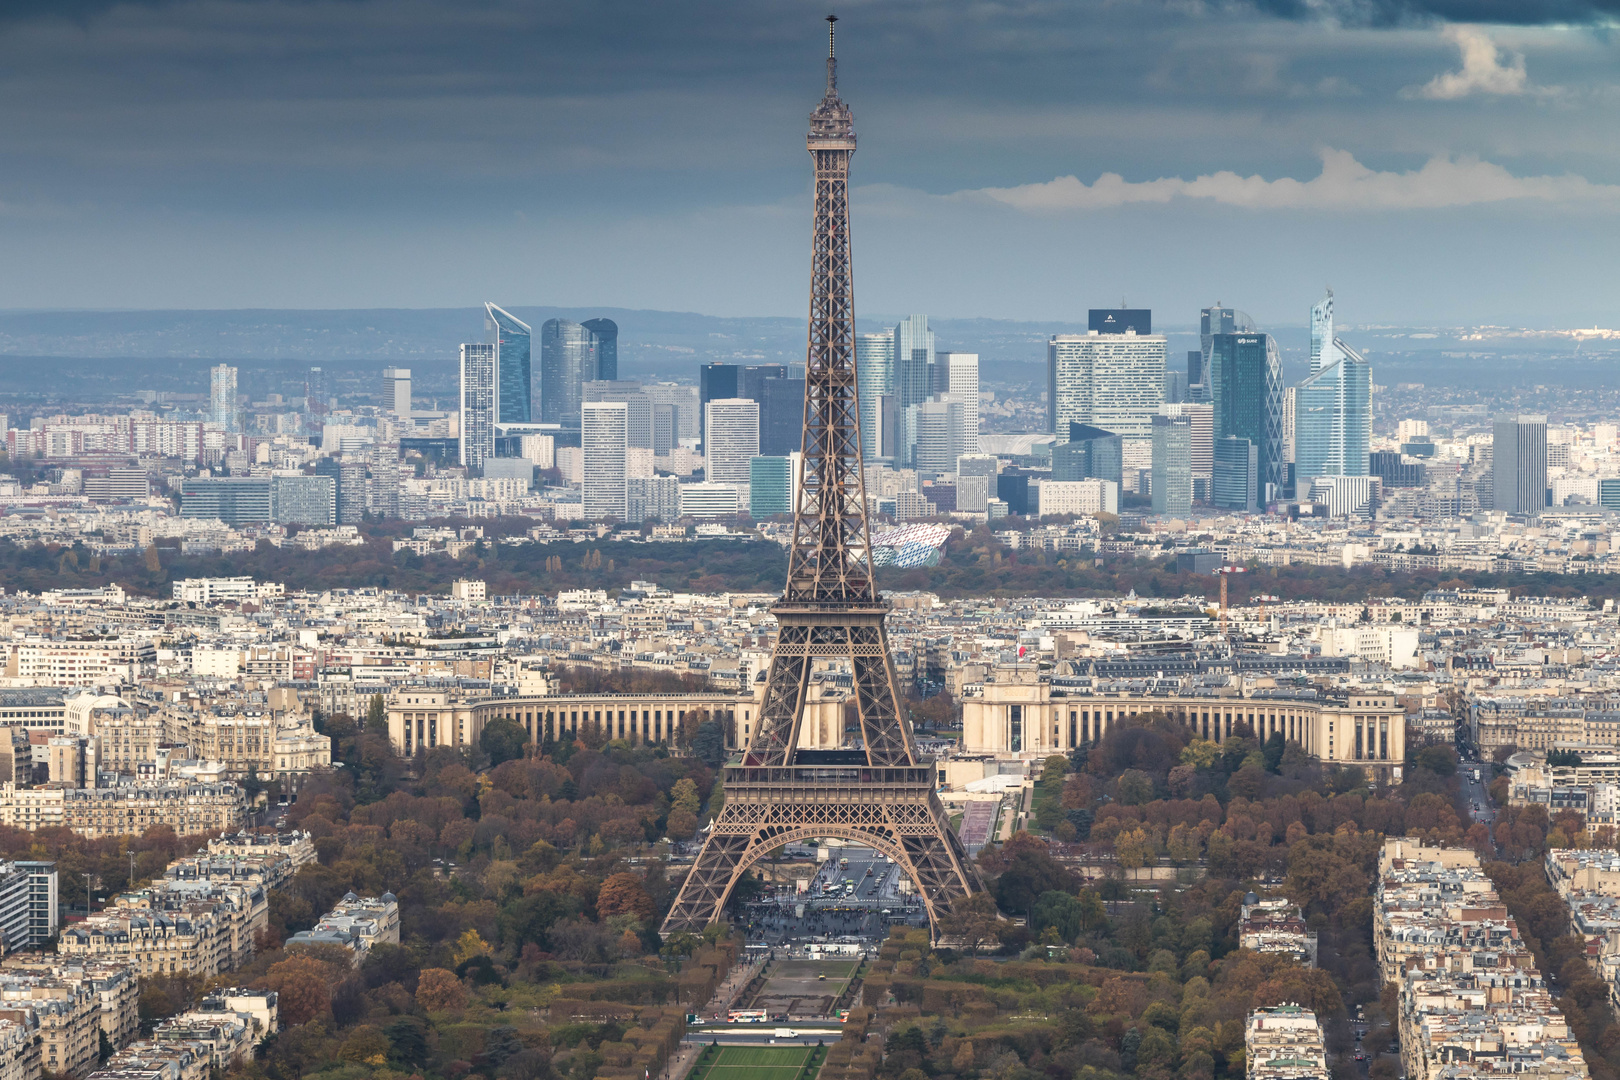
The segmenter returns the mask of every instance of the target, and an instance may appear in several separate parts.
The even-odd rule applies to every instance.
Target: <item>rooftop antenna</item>
[[[828,25],[827,87],[829,95],[836,93],[835,29],[835,25],[838,20],[837,14],[830,14],[824,18]]]

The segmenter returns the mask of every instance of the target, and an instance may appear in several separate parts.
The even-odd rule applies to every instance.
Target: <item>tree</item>
[[[144,553],[144,568],[151,575],[161,575],[162,567],[156,543],[149,543]]]
[[[1072,943],[1081,932],[1084,916],[1080,901],[1076,896],[1053,890],[1040,894],[1033,910],[1031,929],[1038,934],[1048,928],[1054,928],[1063,941]]]
[[[416,996],[417,1003],[427,1012],[449,1012],[464,1009],[467,1003],[466,989],[453,972],[440,968],[423,969],[419,975]]]
[[[338,1051],[338,1059],[362,1064],[379,1065],[386,1064],[390,1050],[390,1043],[381,1030],[371,1024],[362,1024],[353,1029]]]
[[[1003,867],[995,883],[995,898],[1002,911],[1028,913],[1033,907],[1036,899],[1044,892],[1054,890],[1064,892],[1072,891],[1076,883],[1072,874],[1053,858],[1044,843],[1023,832],[1018,832],[1004,845],[997,858]]]
[[[526,730],[515,721],[507,718],[497,718],[487,723],[480,737],[480,746],[490,758],[492,767],[508,761],[522,758],[528,740]]]
[[[429,1049],[421,1021],[413,1017],[402,1017],[395,1020],[381,1030],[388,1041],[390,1058],[410,1066],[420,1066],[427,1061]]]
[[[597,898],[597,913],[604,918],[622,914],[634,916],[638,920],[644,922],[650,919],[655,909],[652,899],[645,890],[639,877],[631,873],[616,873],[604,881]]]
[[[490,948],[475,928],[467,927],[457,939],[453,955],[454,961],[459,965],[476,956],[486,955],[490,952]]]
[[[701,801],[695,782],[689,778],[683,778],[676,781],[670,792],[670,800],[672,808],[686,811],[695,816],[701,808]]]
[[[963,947],[976,954],[986,947],[998,943],[997,931],[998,921],[995,901],[988,893],[980,892],[957,900],[953,905],[951,911],[942,921],[942,928],[947,938],[953,939]]]
[[[1264,767],[1266,771],[1274,774],[1279,773],[1286,747],[1286,740],[1280,731],[1274,731],[1266,741],[1263,749]]]
[[[671,811],[667,819],[666,832],[669,837],[676,840],[689,840],[697,830],[698,820],[695,814],[686,810],[677,808]]]
[[[272,966],[262,980],[265,987],[278,993],[281,1024],[291,1027],[311,1022],[329,1013],[334,973],[330,966],[306,955],[294,954]]]
[[[388,735],[388,728],[387,707],[384,697],[380,694],[374,694],[369,700],[365,723],[365,729],[368,733]]]
[[[712,768],[717,768],[723,764],[725,757],[725,746],[723,729],[717,721],[707,720],[700,724],[691,742],[693,755]]]
[[[1151,778],[1144,772],[1130,768],[1120,775],[1117,786],[1119,800],[1124,805],[1130,806],[1143,805],[1152,800],[1154,792]]]

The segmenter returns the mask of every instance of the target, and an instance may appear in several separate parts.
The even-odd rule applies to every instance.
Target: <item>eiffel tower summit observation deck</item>
[[[836,18],[829,15],[825,94],[811,114],[807,145],[815,170],[802,470],[795,506],[786,588],[773,609],[779,630],[757,727],[741,757],[724,767],[725,804],[662,927],[662,934],[698,930],[718,920],[737,881],[752,864],[784,844],[816,838],[837,838],[873,848],[893,861],[915,886],[937,939],[941,920],[956,899],[983,888],[936,795],[933,762],[918,757],[909,723],[901,712],[885,627],[888,605],[877,595],[872,566],[860,445],[848,191],[849,162],[856,146],[852,110],[838,95],[834,37]],[[860,732],[838,750],[799,750],[800,727],[813,671],[839,668],[853,677]]]

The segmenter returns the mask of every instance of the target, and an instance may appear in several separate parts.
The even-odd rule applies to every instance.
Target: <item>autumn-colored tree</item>
[[[378,1066],[386,1064],[390,1047],[389,1041],[380,1029],[370,1024],[362,1024],[352,1030],[338,1052],[338,1056],[341,1060]]]
[[[490,947],[474,927],[468,927],[457,939],[453,955],[454,961],[459,965],[477,956],[490,954]]]
[[[416,993],[416,1001],[421,1008],[429,1012],[450,1012],[462,1010],[467,1005],[467,995],[465,987],[452,971],[440,968],[428,968],[420,971]]]
[[[670,801],[673,809],[685,810],[695,816],[701,808],[701,802],[697,787],[694,781],[689,778],[682,778],[674,783],[670,791]]]
[[[597,897],[597,911],[601,917],[606,918],[616,915],[631,915],[642,921],[649,919],[654,911],[653,901],[645,890],[639,877],[630,873],[618,873],[606,878]]]
[[[943,935],[974,954],[997,943],[997,911],[995,899],[986,892],[978,892],[954,902],[951,913],[942,921]]]
[[[292,1027],[316,1020],[330,1012],[331,989],[336,981],[332,966],[300,952],[293,954],[272,966],[261,981],[264,988],[275,990],[278,995],[281,1024]]]
[[[672,839],[681,840],[689,840],[697,830],[698,822],[696,815],[683,809],[675,809],[668,815],[666,832]]]

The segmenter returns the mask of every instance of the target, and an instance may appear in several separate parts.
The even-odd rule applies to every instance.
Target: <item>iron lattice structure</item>
[[[774,607],[778,634],[755,732],[739,763],[724,768],[726,803],[661,929],[698,931],[719,919],[734,885],[752,864],[786,842],[832,836],[871,846],[893,859],[915,884],[936,930],[955,899],[982,887],[936,796],[933,763],[919,759],[909,726],[901,713],[885,628],[888,606],[876,592],[871,562],[860,440],[848,192],[849,161],[856,144],[851,110],[837,95],[832,18],[828,18],[827,92],[811,115],[807,145],[816,169],[802,466],[784,596]],[[852,672],[860,732],[858,749],[813,752],[798,749],[803,712],[813,670],[834,665]]]

